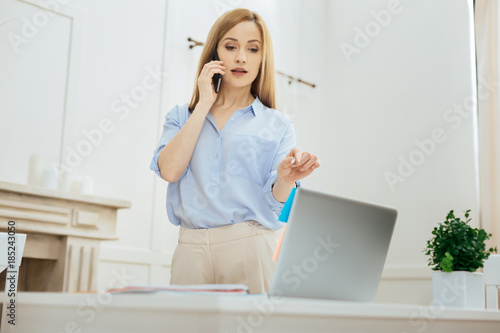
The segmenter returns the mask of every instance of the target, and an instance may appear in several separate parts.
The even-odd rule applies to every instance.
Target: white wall
[[[42,153],[47,166],[54,163],[71,168],[77,175],[93,177],[95,195],[128,200],[132,203],[132,208],[120,211],[118,215],[118,241],[104,242],[101,252],[102,260],[99,269],[99,289],[105,289],[114,275],[124,269],[134,282],[167,281],[169,257],[151,245],[163,238],[158,229],[162,221],[153,221],[154,189],[155,176],[149,169],[151,154],[157,139],[157,117],[160,106],[161,84],[149,77],[144,85],[144,80],[152,72],[161,71],[165,37],[166,2],[162,0],[92,1],[66,1],[54,2],[5,0],[0,4],[1,22],[7,22],[1,26],[1,69],[0,90],[2,104],[0,136],[2,159],[0,170],[0,180],[27,184],[28,157],[33,153]],[[26,40],[15,49],[7,37],[14,32]],[[128,107],[121,99],[132,95],[132,106]],[[37,32],[27,36],[30,24],[36,27]],[[43,21],[44,15],[50,19]]]
[[[43,12],[37,7],[31,4],[14,0],[5,0],[0,3],[0,64],[1,68],[0,87],[1,110],[0,115],[0,153],[1,159],[0,180],[26,184],[28,171],[28,160],[31,152],[38,152],[50,160],[59,160],[62,149],[61,140],[65,110],[64,100],[66,95],[67,71],[70,50],[68,46],[71,36],[71,20],[66,16]],[[40,27],[34,25],[33,16],[38,19]],[[51,110],[51,117],[47,117],[45,110]]]
[[[399,209],[399,214],[384,272],[384,277],[377,298],[381,301],[395,300],[404,302],[429,304],[431,299],[430,276],[423,250],[434,226],[444,220],[449,210],[454,209],[461,217],[466,209],[472,209],[473,225],[478,225],[475,106],[467,112],[468,98],[475,96],[475,78],[471,15],[471,1],[403,1],[361,0],[353,2],[340,1],[328,1],[329,25],[329,96],[323,124],[330,129],[323,138],[329,145],[325,161],[329,166],[329,176],[324,178],[324,188],[334,193],[389,205]],[[391,3],[399,3],[380,25],[375,18],[384,10],[386,14]],[[387,171],[400,176],[401,181],[390,185],[386,178]],[[401,159],[414,161],[413,171],[403,170]],[[454,105],[463,106],[464,117],[452,111]],[[363,41],[358,30],[374,29]],[[429,143],[436,130],[443,142]],[[341,51],[348,48],[347,44],[358,49],[352,54]],[[427,148],[419,148],[418,142],[427,142]]]

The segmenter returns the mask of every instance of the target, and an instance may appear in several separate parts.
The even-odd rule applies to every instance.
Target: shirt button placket
[[[220,176],[220,165],[221,161],[220,154],[221,140],[221,136],[219,136],[218,141],[218,146],[219,151],[214,153],[213,157],[214,156],[212,164],[212,177],[215,185],[219,186]]]

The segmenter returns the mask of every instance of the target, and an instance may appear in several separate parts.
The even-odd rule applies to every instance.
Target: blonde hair
[[[255,23],[260,31],[262,39],[262,61],[261,68],[251,87],[251,95],[257,95],[262,103],[267,106],[274,109],[276,108],[275,101],[275,80],[274,57],[271,39],[268,29],[260,15],[247,9],[239,8],[228,11],[218,18],[210,30],[202,52],[198,68],[192,98],[188,108],[193,111],[199,101],[199,92],[197,80],[205,64],[211,61],[216,47],[224,35],[235,26],[240,23],[246,21],[256,22]]]

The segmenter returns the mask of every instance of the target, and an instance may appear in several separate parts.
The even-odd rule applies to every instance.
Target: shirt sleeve
[[[154,171],[157,175],[161,177],[161,174],[158,165],[158,160],[160,153],[164,146],[168,144],[172,139],[178,133],[182,127],[181,121],[181,111],[179,107],[175,105],[165,116],[165,121],[163,127],[163,131],[158,144],[156,148],[153,153],[153,157],[150,164],[150,169]],[[180,180],[188,170],[189,165],[179,179]]]
[[[272,191],[272,186],[276,183],[277,179],[277,168],[279,164],[284,158],[296,145],[296,140],[294,128],[293,123],[290,121],[286,130],[280,143],[276,154],[273,161],[271,171],[268,175],[265,183],[263,189],[264,194],[267,201],[271,210],[275,213],[278,218],[284,206],[284,203],[280,202],[274,198]],[[296,186],[300,187],[302,183],[300,180],[296,182]]]

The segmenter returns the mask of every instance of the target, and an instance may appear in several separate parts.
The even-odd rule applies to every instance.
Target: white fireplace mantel
[[[19,290],[34,291],[60,291],[64,292],[97,290],[97,268],[99,260],[100,242],[104,240],[116,240],[116,222],[117,210],[131,207],[130,202],[91,195],[47,189],[42,187],[31,186],[4,182],[0,182],[0,232],[7,231],[7,221],[15,221],[15,228],[17,233],[23,233],[28,234],[23,258],[38,260],[23,260],[21,265],[20,282]]]

